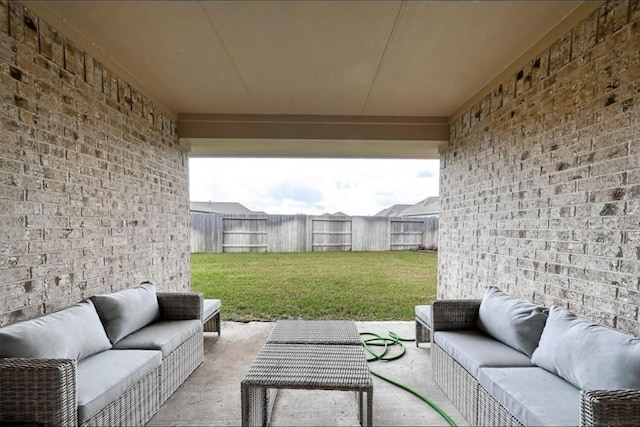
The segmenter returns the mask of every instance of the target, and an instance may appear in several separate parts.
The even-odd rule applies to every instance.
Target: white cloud
[[[352,215],[372,215],[394,204],[402,203],[413,204],[427,197],[438,195],[439,164],[438,160],[323,159],[221,158],[195,158],[190,160],[190,200],[196,201],[240,202],[249,209],[274,214],[291,214],[295,213],[316,214],[339,211]]]

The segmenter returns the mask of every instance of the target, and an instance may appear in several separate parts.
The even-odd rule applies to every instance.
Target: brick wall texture
[[[605,4],[495,88],[478,103],[451,122],[451,141],[441,153],[439,277],[438,298],[480,298],[488,285],[495,285],[512,294],[548,305],[558,305],[617,329],[640,335],[638,312],[640,304],[640,5],[635,1],[612,1]]]
[[[144,280],[153,280],[162,290],[184,290],[190,287],[189,247],[188,156],[180,147],[175,129],[175,117],[162,111],[129,84],[23,6],[12,2],[0,1],[0,326],[53,311],[95,294],[131,287]]]

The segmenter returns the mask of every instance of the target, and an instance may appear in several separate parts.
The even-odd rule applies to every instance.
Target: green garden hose
[[[392,332],[389,332],[389,338],[384,338],[377,334],[370,332],[361,332],[360,336],[370,336],[374,338],[361,339],[365,350],[372,356],[367,359],[368,362],[379,361],[385,361],[387,362],[399,359],[406,353],[406,348],[402,342],[411,342],[416,340],[403,338]],[[456,424],[446,412],[436,404],[425,396],[406,386],[380,374],[370,370],[371,374],[414,395],[430,406],[452,427],[456,427]],[[387,355],[390,348],[395,346],[400,346],[400,352],[393,355]],[[374,352],[370,347],[383,347],[382,351],[378,353]]]

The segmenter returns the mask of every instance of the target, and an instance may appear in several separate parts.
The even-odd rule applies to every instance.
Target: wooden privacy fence
[[[226,214],[191,213],[191,252],[221,253],[226,252],[297,252],[320,251],[367,251],[412,250],[422,246],[429,248],[437,247],[438,229],[438,217],[414,218],[393,217],[347,216],[273,215],[253,214],[248,215]]]

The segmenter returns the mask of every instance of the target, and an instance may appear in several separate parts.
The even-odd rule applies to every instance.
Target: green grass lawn
[[[203,293],[206,298],[222,299],[222,315],[224,320],[242,321],[299,318],[308,320],[319,319],[384,320],[414,320],[414,306],[418,304],[429,304],[436,296],[437,268],[437,254],[406,251],[384,252],[334,252],[191,254],[192,289]]]

